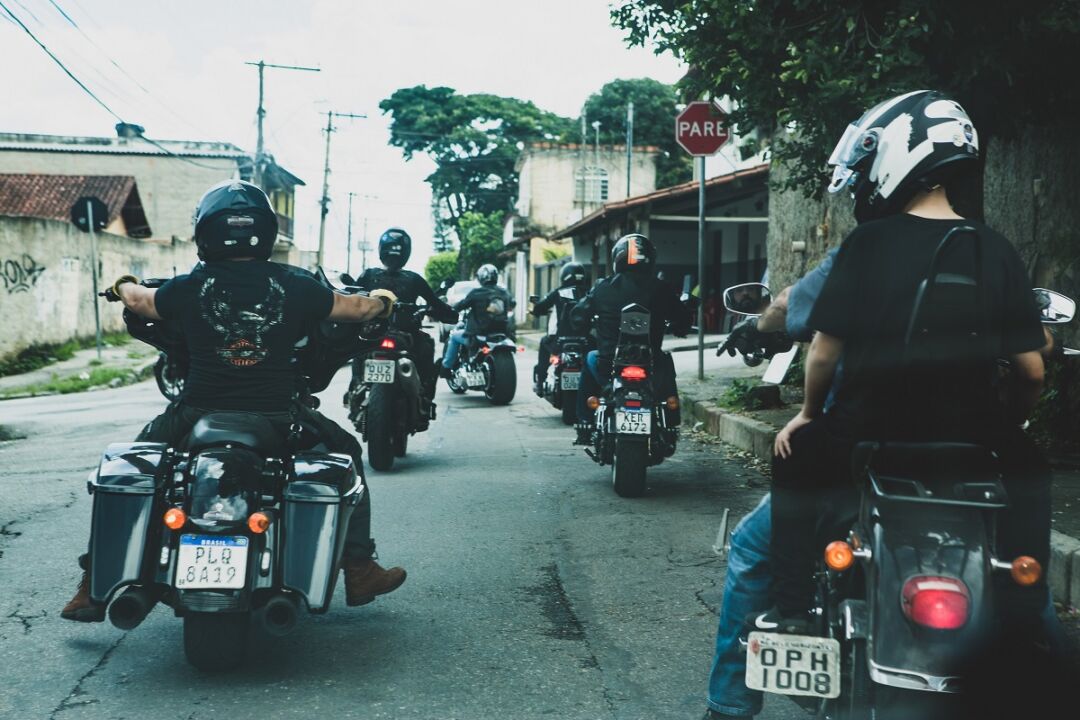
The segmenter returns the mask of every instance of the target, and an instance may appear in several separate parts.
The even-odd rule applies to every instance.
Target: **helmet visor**
[[[834,167],[833,175],[828,190],[832,193],[837,192],[853,182],[858,173],[852,167],[876,150],[878,135],[876,129],[865,130],[855,123],[848,125],[844,133],[829,158],[828,164]]]

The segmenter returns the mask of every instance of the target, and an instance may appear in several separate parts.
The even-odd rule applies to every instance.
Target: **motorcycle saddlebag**
[[[283,492],[283,535],[281,563],[283,586],[304,596],[310,612],[321,613],[328,609],[350,517],[366,490],[358,478],[352,459],[348,455],[313,452],[302,452],[294,456],[294,470]]]
[[[88,480],[88,490],[93,496],[93,507],[90,546],[91,568],[91,597],[97,602],[105,602],[121,587],[139,580],[152,569],[158,524],[155,520],[155,509],[161,509],[158,499],[165,482],[166,469],[162,461],[166,448],[165,443],[133,442],[110,444],[104,452],[97,471]]]

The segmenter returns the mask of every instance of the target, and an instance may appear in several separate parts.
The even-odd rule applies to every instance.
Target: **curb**
[[[712,403],[693,399],[683,392],[683,405],[703,426],[708,433],[737,448],[752,453],[760,460],[771,464],[773,441],[778,429],[768,424],[721,408]],[[1054,600],[1070,607],[1080,607],[1080,541],[1068,535],[1051,530],[1051,560],[1046,577]]]
[[[90,392],[127,386],[144,381],[153,377],[153,370],[158,360],[156,355],[140,365],[130,368],[132,380],[113,386],[95,386],[72,394],[78,394],[84,392]],[[62,393],[49,391],[36,393],[25,393],[0,396],[0,402],[11,400],[61,395]]]

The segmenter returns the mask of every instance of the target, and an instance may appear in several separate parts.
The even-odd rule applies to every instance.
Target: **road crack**
[[[105,666],[113,653],[122,642],[126,635],[121,635],[102,655],[96,664],[80,677],[69,693],[48,716],[49,720],[55,720],[59,714],[74,708],[95,704],[99,702],[97,698],[78,699],[86,694],[82,686]]]
[[[47,617],[48,613],[43,609],[40,613],[28,615],[21,613],[21,603],[6,617],[9,619],[14,619],[20,622],[22,626],[24,635],[30,634],[32,628],[32,621]]]

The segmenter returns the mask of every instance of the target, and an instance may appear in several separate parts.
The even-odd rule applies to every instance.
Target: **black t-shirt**
[[[481,286],[471,290],[467,296],[452,307],[457,311],[469,310],[469,314],[466,324],[466,332],[472,335],[492,333],[505,333],[508,328],[508,313],[515,303],[506,289],[500,286]]]
[[[190,368],[183,392],[183,402],[194,407],[215,410],[278,412],[287,410],[297,387],[297,371],[293,363],[295,345],[316,323],[327,318],[333,308],[333,292],[311,276],[284,265],[262,261],[223,261],[208,263],[189,274],[176,277],[159,288],[154,299],[158,313],[181,330],[190,354]]]
[[[902,214],[859,225],[845,240],[810,315],[808,326],[844,341],[843,374],[829,415],[856,438],[887,439],[938,439],[975,440],[1004,426],[1005,413],[995,383],[995,359],[1042,348],[1044,338],[1028,275],[1016,251],[1003,236],[980,223],[968,220],[937,220]],[[984,329],[980,359],[915,369],[907,360],[905,340],[920,283],[927,277],[932,257],[949,229],[965,225],[975,227],[981,240],[981,318]],[[953,249],[944,253],[939,270],[956,277],[977,275],[970,235],[954,242]]]
[[[427,281],[416,273],[405,269],[393,270],[381,268],[368,268],[357,280],[357,285],[369,291],[376,289],[387,289],[393,291],[399,301],[407,303],[415,303],[418,298],[423,298],[431,310],[431,315],[442,322],[451,323],[457,321],[457,314],[451,307],[437,297]],[[418,322],[404,320],[404,315],[396,314],[393,321],[395,327],[412,332],[419,332],[421,328]]]

